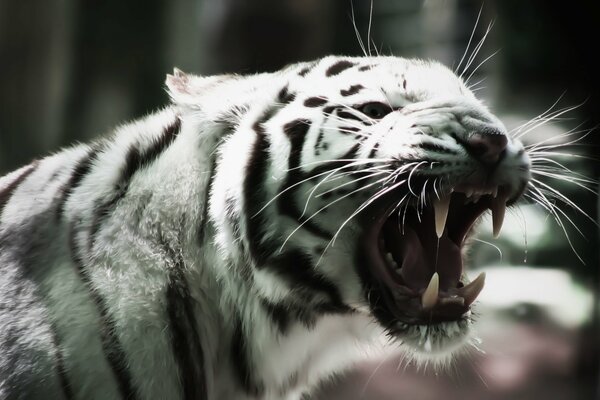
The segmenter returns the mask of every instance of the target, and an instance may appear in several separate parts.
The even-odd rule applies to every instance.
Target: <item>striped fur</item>
[[[295,65],[276,73],[247,76],[196,77],[176,71],[166,79],[172,103],[161,111],[116,129],[111,136],[40,159],[0,179],[0,399],[296,399],[325,377],[366,356],[360,344],[379,343],[392,318],[377,302],[380,290],[357,265],[356,243],[360,226],[356,219],[339,228],[358,207],[382,186],[375,180],[386,165],[430,159],[439,165],[428,174],[465,175],[476,163],[444,131],[448,127],[464,133],[458,120],[463,117],[496,121],[453,73],[438,64],[394,58],[360,58],[328,57],[315,62]],[[369,102],[389,102],[394,112],[379,122],[365,117],[359,107]],[[522,146],[514,140],[507,150],[515,155]],[[399,112],[414,107],[413,114]],[[337,172],[348,172],[328,181]]]

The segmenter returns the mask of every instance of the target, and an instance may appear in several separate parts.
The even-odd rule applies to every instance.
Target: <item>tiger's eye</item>
[[[372,103],[367,103],[361,106],[360,106],[359,110],[364,114],[370,118],[375,119],[380,119],[384,117],[392,111],[392,108],[388,105],[378,102],[370,102]]]

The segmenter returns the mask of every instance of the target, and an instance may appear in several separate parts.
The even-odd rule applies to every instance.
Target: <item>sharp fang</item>
[[[504,198],[496,198],[492,203],[491,207],[492,211],[493,233],[493,237],[496,238],[499,236],[503,223],[505,215],[506,205]]]
[[[484,287],[486,274],[483,272],[470,283],[467,285],[457,290],[457,295],[464,298],[465,305],[468,306],[472,304],[476,299]]]
[[[451,196],[449,194],[438,199],[435,199],[433,204],[435,213],[435,224],[436,234],[439,239],[443,234],[447,218],[450,200]]]
[[[422,302],[423,309],[431,309],[437,304],[439,291],[439,276],[436,271],[432,276],[432,277],[427,287],[423,293],[421,298]]]

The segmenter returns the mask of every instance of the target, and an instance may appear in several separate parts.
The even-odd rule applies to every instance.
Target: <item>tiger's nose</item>
[[[481,132],[472,133],[468,139],[463,144],[469,154],[484,164],[491,166],[496,164],[504,157],[506,148],[508,141],[507,136],[503,133],[495,130],[492,132]]]

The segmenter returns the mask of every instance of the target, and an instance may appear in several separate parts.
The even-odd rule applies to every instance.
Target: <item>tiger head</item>
[[[293,65],[277,73],[256,75],[248,81],[240,77],[197,78],[195,90],[177,88],[195,86],[182,75],[171,76],[169,84],[174,99],[212,117],[216,125],[225,126],[216,181],[212,183],[211,212],[219,248],[253,290],[271,312],[288,313],[285,320],[311,324],[323,314],[344,313],[370,316],[394,338],[425,356],[444,357],[469,339],[472,306],[484,286],[484,274],[469,283],[463,266],[464,245],[481,215],[491,212],[494,235],[500,231],[506,207],[518,200],[530,180],[530,162],[522,144],[509,136],[505,126],[474,95],[460,78],[439,63],[390,57],[327,57],[316,62]],[[229,106],[215,104],[201,93],[220,86],[220,99]]]

